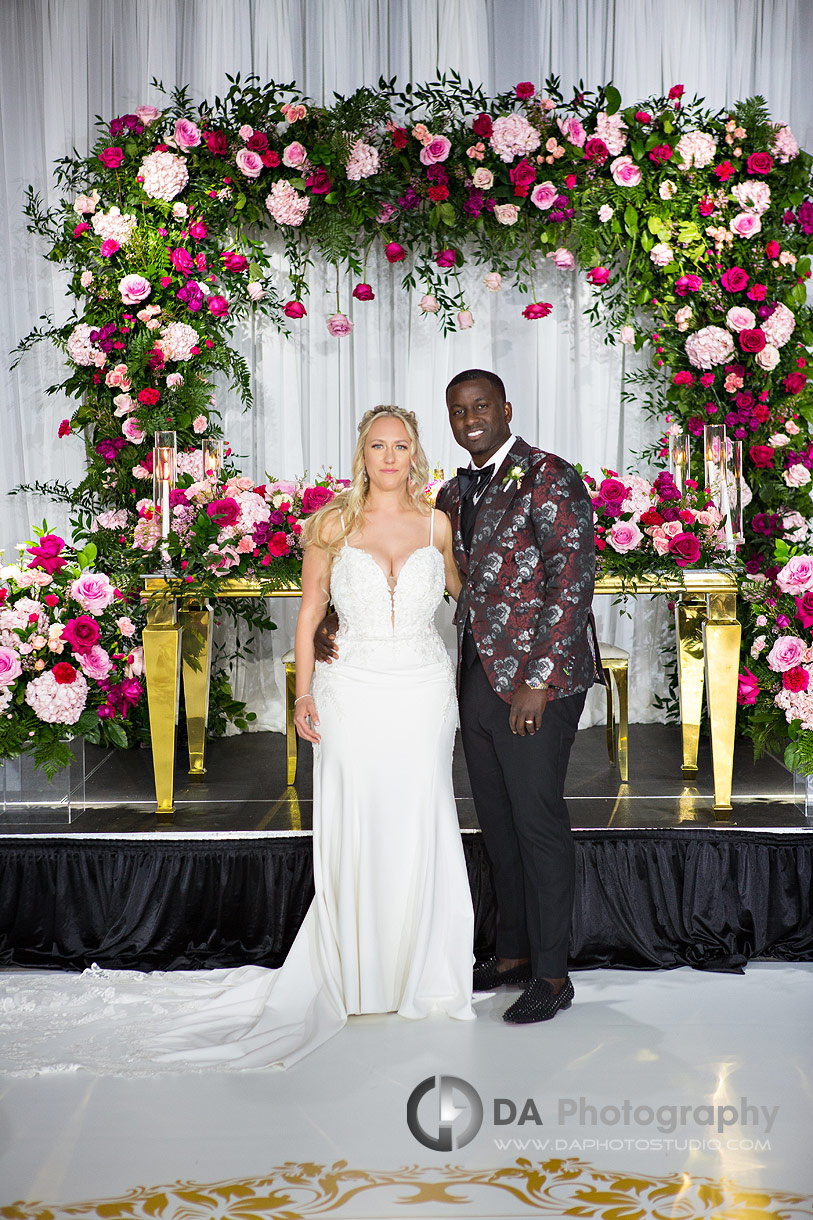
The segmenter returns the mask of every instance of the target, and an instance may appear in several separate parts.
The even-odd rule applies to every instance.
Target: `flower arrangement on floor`
[[[64,738],[79,735],[94,743],[124,747],[134,743],[133,713],[143,697],[143,652],[136,639],[136,628],[124,595],[105,574],[94,569],[97,548],[91,543],[79,552],[43,526],[37,542],[22,550],[19,563],[0,567],[0,760],[32,752],[36,764],[52,775],[72,758]]]
[[[767,574],[759,573],[744,582],[741,590],[749,618],[750,660],[744,663],[739,677],[738,701],[742,708],[750,709],[749,724],[757,755],[768,749],[783,751],[788,769],[813,773],[813,554],[789,549],[784,542],[776,544],[775,563]]]
[[[610,470],[604,470],[600,481],[584,476],[593,505],[597,555],[597,574],[632,580],[646,576],[666,575],[674,577],[689,568],[737,566],[736,556],[727,551],[723,518],[709,494],[690,478],[682,494],[669,471],[661,471],[652,482],[637,474],[621,476]]]

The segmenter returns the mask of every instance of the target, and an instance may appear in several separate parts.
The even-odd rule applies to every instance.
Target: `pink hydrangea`
[[[176,197],[188,183],[189,177],[185,158],[167,151],[157,151],[145,156],[139,169],[139,177],[143,178],[142,188],[148,197],[170,201]]]
[[[272,185],[270,194],[266,197],[265,204],[268,211],[277,224],[297,227],[302,224],[309,210],[310,202],[306,196],[302,195],[284,179],[280,179]]]
[[[88,613],[98,618],[112,602],[115,596],[114,588],[106,574],[86,571],[80,577],[73,581],[70,587],[70,596]]]
[[[684,133],[678,142],[675,150],[679,158],[678,168],[684,172],[694,167],[700,169],[712,164],[717,150],[716,140],[708,133],[695,130]]]
[[[541,143],[540,136],[523,115],[514,114],[499,117],[494,121],[492,133],[489,142],[493,150],[503,162],[508,163],[516,157],[535,151]]]
[[[378,151],[371,145],[359,139],[352,146],[346,167],[346,175],[349,180],[356,181],[373,176],[378,172],[380,163]]]
[[[96,234],[103,240],[116,240],[121,248],[128,243],[137,225],[137,217],[132,214],[122,214],[118,207],[114,206],[107,212],[96,212],[93,216],[91,223]]]
[[[203,478],[203,457],[201,449],[197,448],[190,452],[179,452],[177,460],[178,474],[189,474],[195,482],[200,482]]]
[[[85,323],[79,323],[73,330],[68,338],[66,345],[68,354],[76,364],[87,367],[91,366],[102,367],[106,360],[105,352],[91,344],[89,337],[94,328]]]
[[[156,342],[156,347],[160,348],[165,360],[180,361],[185,361],[193,357],[192,348],[198,346],[200,340],[197,331],[191,326],[182,322],[172,322],[161,328],[160,337]]]
[[[809,555],[792,556],[776,576],[776,583],[782,592],[796,596],[800,595],[813,588],[813,556]]]
[[[776,672],[783,672],[799,665],[804,659],[806,651],[806,643],[799,637],[788,635],[778,637],[767,656],[766,660],[769,667]]]
[[[128,520],[128,513],[126,509],[119,509],[117,510],[108,510],[100,514],[96,517],[92,528],[94,532],[99,528],[110,529],[122,529],[126,527]]]
[[[154,516],[151,520],[141,519],[135,527],[133,541],[134,547],[149,552],[155,547],[161,535],[159,522]]]
[[[743,211],[752,212],[762,216],[770,205],[771,194],[769,186],[764,182],[756,180],[748,180],[733,186],[732,194],[736,199]]]
[[[604,112],[600,112],[597,116],[595,135],[604,142],[610,156],[616,157],[620,154],[626,143],[626,125],[619,114],[609,116]]]
[[[799,155],[800,148],[791,130],[786,124],[777,128],[772,146],[772,151],[780,163],[785,164]]]
[[[727,361],[734,349],[733,339],[729,331],[717,326],[707,326],[690,335],[686,341],[686,356],[695,368],[710,369]]]
[[[762,323],[762,329],[768,342],[779,348],[785,345],[790,338],[795,328],[795,318],[793,313],[787,306],[780,302],[776,306],[773,313]]]
[[[57,682],[52,670],[47,670],[38,677],[30,681],[26,687],[25,700],[42,722],[72,725],[78,721],[86,705],[88,693],[88,684],[83,674],[77,670],[73,682],[63,683]]]

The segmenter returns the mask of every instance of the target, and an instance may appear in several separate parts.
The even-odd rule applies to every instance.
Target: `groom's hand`
[[[548,689],[533,690],[523,682],[513,696],[509,714],[509,722],[512,733],[519,735],[532,735],[540,728],[548,697]]]
[[[334,612],[329,612],[318,625],[314,634],[314,653],[316,661],[330,663],[339,655],[335,643],[335,637],[339,624],[338,615]]]

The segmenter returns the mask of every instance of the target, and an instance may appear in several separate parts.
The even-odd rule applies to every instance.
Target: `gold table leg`
[[[167,597],[151,602],[148,608],[146,625],[142,636],[157,806],[156,811],[161,820],[171,820],[174,811],[173,798],[176,720],[178,692],[178,663],[181,631],[175,599]]]
[[[287,784],[289,788],[294,784],[297,762],[298,741],[293,719],[295,710],[296,677],[295,662],[289,662],[285,664],[286,682],[286,744],[287,766]]]
[[[180,615],[182,627],[182,670],[187,726],[190,777],[201,779],[205,774],[205,750],[209,703],[213,611],[207,602],[198,607],[183,606]]]
[[[682,597],[675,607],[675,616],[678,646],[678,670],[683,756],[682,774],[684,778],[690,779],[696,777],[704,678],[704,651],[703,626],[706,616],[706,599],[704,595]]]
[[[622,783],[627,783],[629,778],[628,749],[629,728],[628,723],[628,663],[616,667],[613,674],[615,681],[619,704],[619,725],[618,748],[619,773]]]
[[[708,594],[708,618],[703,627],[714,780],[714,812],[716,820],[727,820],[730,816],[736,717],[741,628],[736,616],[736,594],[732,593]]]

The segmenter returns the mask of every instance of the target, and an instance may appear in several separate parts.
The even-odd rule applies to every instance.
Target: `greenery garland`
[[[588,313],[608,339],[651,353],[650,367],[628,377],[624,388],[672,428],[701,436],[704,422],[723,423],[743,443],[753,499],[746,513],[746,559],[750,575],[772,579],[776,539],[806,546],[810,537],[812,448],[806,350],[813,338],[805,288],[813,228],[810,157],[757,97],[713,113],[677,84],[665,95],[624,107],[613,85],[564,98],[554,77],[540,90],[527,81],[494,98],[453,72],[398,92],[392,79],[319,107],[289,86],[231,76],[225,97],[194,105],[185,88],[172,92],[163,108],[145,105],[100,126],[90,154],[65,156],[56,167],[62,201],[50,210],[28,189],[29,231],[47,244],[47,256],[66,269],[77,312],[63,327],[46,319],[19,345],[19,355],[46,336],[65,350],[70,374],[56,387],[80,403],[58,432],[82,431],[88,457],[87,477],[70,493],[80,537],[95,524],[100,568],[130,575],[132,593],[144,568],[129,548],[138,502],[147,494],[153,432],[173,428],[181,451],[191,453],[203,434],[220,435],[213,376],[223,372],[246,404],[251,402],[248,368],[229,342],[236,320],[253,311],[287,332],[306,313],[308,272],[317,257],[357,278],[352,297],[362,303],[376,295],[366,273],[369,251],[377,243],[445,333],[475,323],[466,297],[474,266],[495,293],[507,279],[530,298],[522,313],[530,325],[551,314],[552,304],[538,299],[533,270],[544,257],[569,276],[582,268],[595,291]],[[785,722],[773,699],[758,732],[762,744],[779,739]],[[265,237],[271,232],[284,243],[288,279],[272,271]],[[353,326],[338,298],[326,325],[341,343]]]

